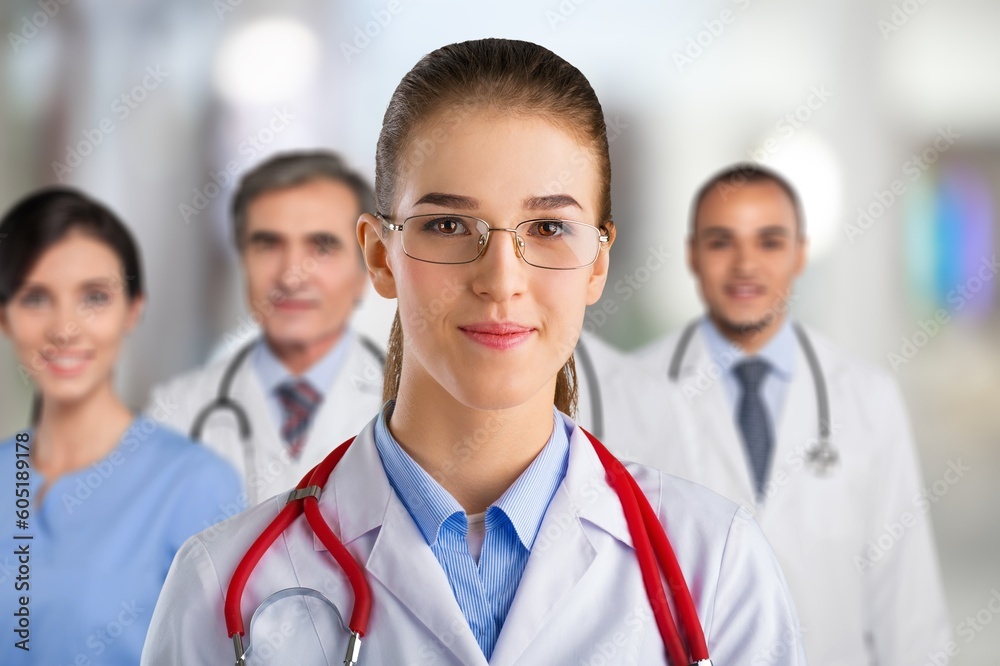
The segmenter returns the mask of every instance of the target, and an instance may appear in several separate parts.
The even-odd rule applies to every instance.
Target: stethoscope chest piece
[[[826,439],[822,439],[817,445],[806,452],[806,462],[817,476],[822,477],[828,477],[839,468],[841,460],[838,451],[830,445]]]
[[[336,605],[322,593],[314,589],[302,587],[292,587],[275,592],[262,601],[254,612],[250,622],[246,647],[242,650],[242,642],[235,646],[239,652],[236,666],[268,666],[292,663],[309,664],[330,664],[327,654],[347,656],[336,664],[356,664],[359,658],[360,640],[348,627]]]

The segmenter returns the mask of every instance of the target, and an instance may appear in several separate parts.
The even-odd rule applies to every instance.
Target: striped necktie
[[[750,459],[758,498],[762,497],[770,466],[773,449],[773,431],[771,421],[761,394],[760,388],[770,369],[768,362],[760,359],[750,359],[735,365],[733,370],[742,387],[737,410],[737,420]]]
[[[301,453],[305,439],[317,407],[322,400],[322,396],[304,379],[296,379],[281,384],[275,390],[284,411],[284,419],[281,430],[282,437],[292,458],[297,459]]]

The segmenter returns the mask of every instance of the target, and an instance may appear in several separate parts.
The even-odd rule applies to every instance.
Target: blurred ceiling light
[[[213,76],[216,89],[222,97],[234,104],[268,104],[287,98],[305,87],[317,69],[320,51],[318,40],[312,30],[297,20],[273,17],[253,21],[235,28],[225,35],[215,57]]]
[[[836,241],[840,224],[841,182],[840,170],[833,152],[826,141],[816,134],[807,130],[800,130],[783,141],[778,148],[764,159],[763,163],[789,179],[801,197],[809,243],[809,254],[814,260],[829,251]]]

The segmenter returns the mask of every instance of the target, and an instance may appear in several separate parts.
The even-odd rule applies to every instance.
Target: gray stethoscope
[[[793,330],[807,360],[814,383],[817,404],[819,441],[806,451],[806,461],[818,476],[827,476],[839,463],[840,455],[832,445],[830,434],[829,399],[824,375],[816,353],[804,329],[797,323],[793,323]],[[668,373],[669,379],[674,383],[678,382],[682,362],[688,346],[699,324],[698,319],[688,324],[681,335],[670,362]]]
[[[248,476],[253,465],[253,457],[250,444],[253,435],[253,431],[247,411],[231,395],[231,389],[235,376],[258,341],[254,340],[242,347],[234,356],[226,368],[218,385],[216,397],[199,411],[187,435],[192,441],[200,441],[205,422],[217,411],[230,411],[236,421],[245,466]],[[359,334],[359,341],[380,364],[384,370],[386,360],[384,351],[372,340],[366,336]]]

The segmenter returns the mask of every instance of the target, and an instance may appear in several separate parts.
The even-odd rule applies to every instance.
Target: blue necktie
[[[301,453],[305,441],[305,437],[311,424],[316,408],[322,400],[322,396],[305,380],[299,379],[283,383],[275,389],[285,415],[281,431],[282,436],[289,450],[291,457],[297,459]]]
[[[742,390],[737,407],[737,419],[750,460],[756,486],[758,497],[762,497],[765,483],[768,475],[773,449],[773,429],[766,407],[761,395],[760,388],[770,369],[769,363],[760,359],[749,359],[734,366],[734,372],[741,385]]]

